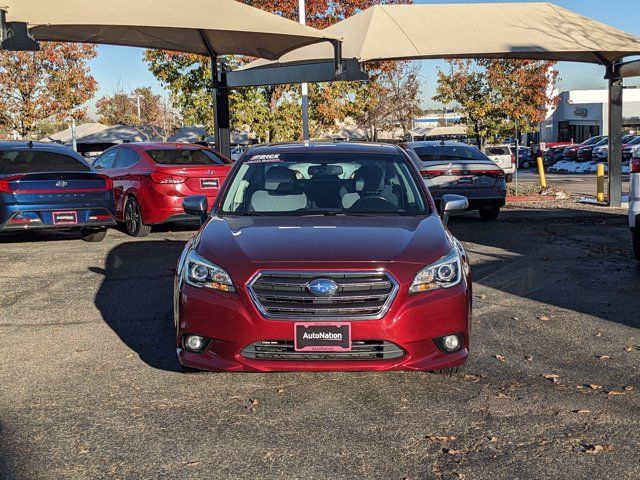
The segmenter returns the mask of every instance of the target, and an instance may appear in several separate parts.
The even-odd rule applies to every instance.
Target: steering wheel
[[[363,197],[357,200],[349,209],[351,211],[364,211],[368,210],[373,211],[396,211],[397,207],[385,197],[378,195],[372,196]]]

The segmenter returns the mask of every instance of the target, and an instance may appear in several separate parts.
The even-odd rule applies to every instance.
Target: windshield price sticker
[[[253,164],[260,163],[275,163],[284,161],[280,159],[280,154],[259,154],[254,156],[245,163]]]

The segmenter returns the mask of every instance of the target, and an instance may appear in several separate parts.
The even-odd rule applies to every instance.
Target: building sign
[[[580,107],[575,107],[574,112],[574,116],[580,118],[587,118],[588,116],[588,111],[586,108]]]

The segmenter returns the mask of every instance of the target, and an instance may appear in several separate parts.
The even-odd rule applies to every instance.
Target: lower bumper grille
[[[266,341],[254,342],[243,349],[241,353],[243,357],[252,359],[273,360],[289,360],[293,361],[306,360],[313,360],[317,361],[330,360],[378,360],[393,359],[402,357],[405,353],[403,349],[391,342],[378,340],[356,341],[352,341],[352,351],[348,352],[296,352],[294,349],[294,342],[281,340],[279,341]]]

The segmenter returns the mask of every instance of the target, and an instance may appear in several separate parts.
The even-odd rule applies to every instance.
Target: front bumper
[[[219,293],[182,284],[175,292],[175,318],[177,330],[176,342],[180,362],[188,367],[217,371],[296,371],[305,370],[328,371],[397,370],[435,370],[464,364],[468,355],[471,308],[471,288],[466,279],[462,283],[451,289],[407,296],[406,288],[401,288],[390,309],[381,320],[350,321],[352,341],[389,341],[404,351],[403,355],[396,358],[363,360],[357,359],[287,360],[256,359],[245,356],[242,351],[253,343],[263,341],[293,341],[295,321],[290,320],[268,320],[259,313],[245,289],[240,289],[237,294]],[[443,353],[434,342],[434,338],[450,334],[462,334],[464,338],[463,348],[454,353]],[[212,339],[202,353],[189,352],[181,347],[183,334],[196,334]]]

